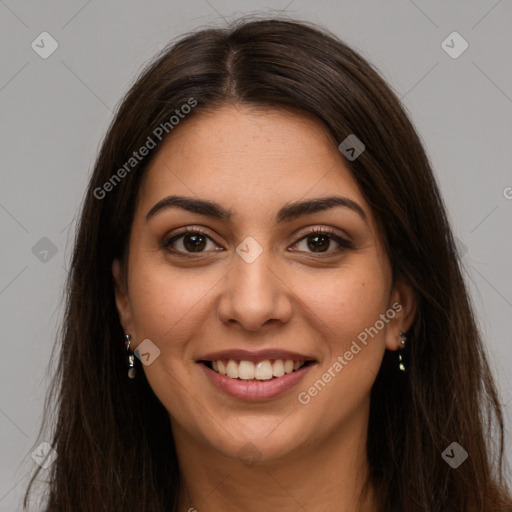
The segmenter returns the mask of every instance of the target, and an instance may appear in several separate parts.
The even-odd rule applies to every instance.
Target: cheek
[[[301,298],[317,319],[319,323],[325,326],[324,332],[329,340],[343,344],[356,338],[359,333],[370,326],[374,325],[380,314],[384,313],[387,306],[388,290],[388,283],[383,274],[375,272],[375,266],[362,266],[358,268],[341,268],[336,272],[309,279],[306,286],[301,287]]]
[[[326,435],[351,417],[355,417],[358,411],[364,411],[368,405],[369,395],[382,361],[384,350],[384,330],[373,338],[367,337],[364,344],[359,335],[375,323],[386,310],[388,291],[386,276],[371,272],[370,267],[361,265],[342,268],[320,280],[311,280],[308,288],[312,298],[314,294],[317,299],[309,301],[312,306],[311,318],[315,318],[315,330],[320,339],[318,345],[325,348],[320,366],[306,378],[297,395],[298,402],[306,407],[310,416],[322,418],[322,424],[318,429]]]
[[[141,265],[137,268],[137,272],[133,276],[130,286],[130,295],[135,327],[138,339],[148,338],[167,345],[172,341],[172,347],[176,348],[181,346],[187,339],[189,330],[198,328],[198,317],[204,313],[204,309],[208,302],[208,293],[213,290],[218,279],[209,278],[208,273],[195,272],[187,270],[171,270],[167,265]]]

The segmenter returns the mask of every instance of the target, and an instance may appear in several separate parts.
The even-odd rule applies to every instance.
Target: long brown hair
[[[208,28],[187,35],[166,49],[149,64],[124,98],[103,141],[83,204],[67,286],[66,309],[60,339],[58,367],[46,401],[48,425],[55,405],[55,420],[50,443],[59,455],[48,471],[47,512],[170,511],[178,499],[179,473],[168,413],[150,388],[142,370],[134,380],[127,379],[125,347],[113,296],[112,261],[125,255],[140,182],[158,147],[138,163],[127,165],[136,150],[147,144],[149,135],[161,146],[154,129],[164,124],[172,137],[171,116],[192,99],[198,103],[187,116],[232,102],[265,109],[292,109],[313,115],[324,124],[335,145],[354,133],[367,147],[355,161],[345,161],[377,219],[395,278],[402,278],[414,288],[419,304],[404,352],[407,373],[397,371],[396,352],[386,352],[372,391],[367,445],[371,484],[376,491],[381,512],[431,512],[452,511],[493,512],[509,510],[512,504],[504,479],[503,415],[474,316],[443,202],[422,143],[396,95],[369,62],[329,32],[312,24],[279,19],[240,20],[227,28]],[[464,448],[470,457],[455,470],[441,457],[444,450],[454,441]],[[27,487],[24,502],[26,506],[38,468]]]

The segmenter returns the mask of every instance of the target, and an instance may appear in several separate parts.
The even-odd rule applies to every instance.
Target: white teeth
[[[222,360],[218,360],[220,361],[217,361],[218,367],[218,372],[222,375],[226,375],[226,367],[223,361]]]
[[[284,375],[285,374],[283,361],[279,359],[274,362],[273,367],[273,376],[276,377],[280,377]]]
[[[286,374],[291,373],[293,370],[293,360],[286,360],[284,363],[284,368]]]
[[[239,377],[239,372],[238,367],[239,365],[234,360],[230,359],[228,362],[226,369],[227,375],[228,377],[233,378],[235,379]]]
[[[221,360],[211,361],[212,369],[222,375],[226,375],[232,379],[251,380],[255,379],[263,381],[272,379],[274,377],[280,377],[298,370],[305,364],[305,361],[298,361],[277,359],[272,363],[269,359],[255,363],[251,361],[244,360],[240,361],[231,359],[229,361]]]
[[[272,363],[268,360],[264,360],[266,361],[258,362],[255,366],[255,378],[258,380],[268,380],[272,379],[273,375]]]
[[[239,378],[243,380],[250,380],[255,378],[255,366],[253,362],[251,361],[240,361],[239,368]]]

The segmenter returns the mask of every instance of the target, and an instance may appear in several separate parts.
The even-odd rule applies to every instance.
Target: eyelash
[[[339,244],[340,247],[334,250],[329,250],[324,252],[306,251],[312,254],[316,254],[320,256],[338,254],[348,249],[351,250],[356,249],[351,242],[341,237],[334,231],[328,228],[314,228],[304,234],[292,245],[295,245],[309,237],[317,235],[326,236],[331,240]],[[175,235],[170,238],[164,238],[162,242],[162,248],[177,255],[184,255],[193,257],[202,255],[209,251],[200,251],[196,253],[185,251],[178,251],[172,248],[171,249],[171,244],[188,234],[193,234],[200,235],[215,243],[205,232],[197,228],[187,227],[178,234]]]

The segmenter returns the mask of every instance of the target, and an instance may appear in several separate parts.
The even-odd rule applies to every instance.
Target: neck
[[[213,448],[201,445],[177,425],[173,425],[173,432],[178,453],[182,484],[178,512],[218,512],[261,511],[263,506],[266,512],[294,512],[301,510],[312,512],[359,512],[373,512],[377,509],[371,488],[360,503],[359,498],[368,474],[366,444],[368,416],[363,424],[354,417],[350,424],[338,430],[321,443],[312,443],[306,447],[300,447],[292,454],[278,460],[261,460],[253,465],[226,456]]]

